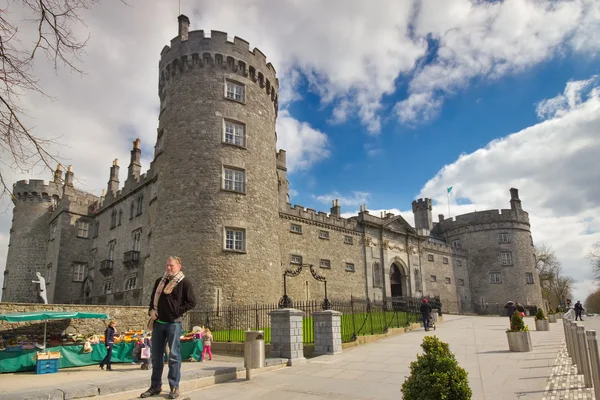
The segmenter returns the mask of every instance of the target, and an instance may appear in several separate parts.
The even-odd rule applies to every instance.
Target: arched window
[[[255,82],[256,82],[256,71],[254,67],[252,66],[250,66],[249,69],[249,74],[251,79]]]
[[[229,68],[233,69],[235,65],[235,61],[233,57],[229,56],[227,58],[227,64]]]
[[[246,75],[246,65],[242,60],[238,61],[238,67],[239,71],[242,75]]]
[[[376,263],[373,263],[373,287],[376,288],[381,288],[382,286],[382,273],[381,266],[378,262],[374,262]]]
[[[219,54],[215,54],[215,64],[220,65],[224,64],[223,63],[223,55]]]
[[[204,53],[203,56],[203,61],[205,64],[209,64],[211,62],[212,58],[210,53]]]
[[[260,87],[263,88],[264,86],[264,77],[262,73],[260,71],[258,74],[258,82]]]

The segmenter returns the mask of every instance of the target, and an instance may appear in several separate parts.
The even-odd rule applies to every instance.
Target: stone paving
[[[432,334],[449,343],[459,363],[468,373],[474,400],[491,400],[520,399],[525,400],[542,399],[565,336],[561,323],[552,324],[549,332],[535,332],[533,318],[526,318],[526,324],[534,329],[531,333],[534,351],[527,353],[513,353],[509,351],[505,332],[509,318],[498,317],[445,316],[445,322],[438,325],[437,331],[427,333],[421,330],[384,339],[378,342],[346,350],[341,355],[317,357],[309,360],[307,364],[291,368],[286,368],[260,375],[250,381],[238,380],[187,393],[193,399],[265,399],[284,399],[301,400],[324,399],[401,399],[401,384],[410,373],[409,365],[414,359],[424,336]]]

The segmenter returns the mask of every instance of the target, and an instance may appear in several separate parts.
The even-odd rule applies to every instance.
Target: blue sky
[[[582,299],[595,288],[587,254],[600,238],[600,174],[597,157],[600,152],[600,3],[596,0],[509,0],[489,2],[470,0],[379,0],[374,3],[357,0],[183,0],[183,12],[190,17],[192,30],[219,30],[244,39],[262,51],[275,66],[279,80],[278,146],[287,150],[292,203],[328,212],[332,198],[339,198],[344,215],[353,215],[363,203],[374,213],[385,210],[401,213],[412,224],[411,201],[422,196],[434,198],[434,214],[447,213],[446,186],[454,186],[450,201],[453,214],[493,208],[508,208],[509,188],[518,187],[524,208],[530,213],[534,242],[552,247],[563,264],[563,273],[576,279],[575,298]],[[161,49],[177,34],[178,0],[130,0],[126,3],[103,1],[81,15],[87,24],[74,27],[77,35],[90,38],[78,65],[87,73],[81,76],[60,69],[56,75],[51,65],[38,58],[34,72],[55,101],[33,95],[24,97],[22,106],[31,112],[27,122],[38,127],[37,133],[62,139],[55,151],[73,165],[77,186],[97,194],[105,187],[112,159],[128,160],[132,141],[139,136],[142,142],[142,169],[148,169],[156,137],[158,111],[157,66]],[[11,216],[10,204],[5,197],[0,206],[0,271],[4,269]],[[6,16],[19,27],[27,47],[36,27],[26,23],[23,10],[11,5]],[[7,172],[6,179],[50,178],[48,173],[34,169],[26,173]]]

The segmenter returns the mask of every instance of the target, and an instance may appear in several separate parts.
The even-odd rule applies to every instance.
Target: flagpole
[[[448,206],[448,217],[451,218],[450,210],[449,195],[450,192],[447,189],[447,200],[448,204],[447,202]]]

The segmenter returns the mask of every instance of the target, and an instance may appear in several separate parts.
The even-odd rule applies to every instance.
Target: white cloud
[[[544,100],[538,103],[536,110],[537,114],[540,119],[545,119],[562,116],[581,103],[583,94],[585,89],[591,88],[592,91],[598,89],[592,85],[598,84],[598,77],[596,75],[587,80],[577,81],[569,81],[567,84],[563,93],[556,96],[556,97]],[[592,96],[597,95],[592,93]]]
[[[370,196],[369,192],[353,191],[349,194],[343,195],[335,191],[330,193],[322,195],[313,195],[312,198],[324,204],[331,204],[331,201],[337,199],[340,207],[347,206],[359,206],[368,203]]]
[[[595,0],[578,0],[566,2],[554,2],[519,0],[509,0],[497,2],[475,2],[468,0],[450,0],[442,2],[435,0],[422,0],[415,24],[415,31],[418,36],[430,35],[438,41],[439,48],[433,61],[417,69],[410,82],[408,98],[398,103],[396,109],[400,121],[411,123],[430,119],[437,114],[445,97],[467,85],[473,78],[496,79],[511,73],[517,73],[549,59],[573,51],[585,56],[598,51],[600,44],[598,15],[600,15],[600,3]]]
[[[577,280],[575,297],[583,300],[588,293],[589,283],[593,276],[589,262],[585,258],[593,243],[600,241],[600,188],[597,184],[600,180],[597,157],[600,152],[600,90],[583,82],[570,82],[565,91],[567,98],[580,100],[562,99],[559,106],[551,106],[552,100],[540,103],[547,104],[546,109],[562,110],[548,114],[555,117],[498,140],[494,140],[485,147],[470,154],[463,154],[453,163],[444,167],[437,175],[426,183],[418,196],[435,199],[433,214],[447,214],[446,186],[454,186],[451,207],[453,215],[479,210],[499,208],[509,208],[509,187],[519,188],[523,207],[530,215],[534,241],[552,246],[563,265],[565,273]],[[469,200],[472,204],[455,204],[458,197]]]
[[[301,122],[291,117],[287,110],[283,110],[279,114],[277,121],[278,148],[286,149],[287,167],[290,172],[307,169],[315,163],[321,160],[328,158],[331,154],[329,141],[327,135],[320,131],[312,128],[305,122]]]

